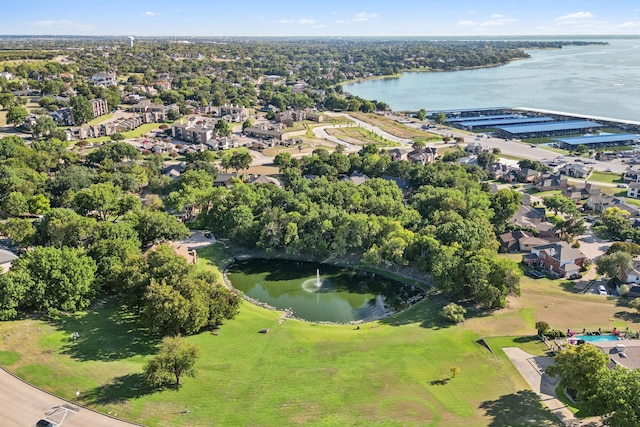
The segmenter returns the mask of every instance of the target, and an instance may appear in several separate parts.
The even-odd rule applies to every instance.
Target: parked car
[[[616,187],[621,188],[627,188],[627,185],[625,184],[617,184]]]
[[[583,277],[581,274],[576,273],[569,276],[569,280],[573,280],[580,279]]]
[[[49,421],[44,419],[42,419],[37,422],[36,427],[56,427],[56,425]]]
[[[599,285],[597,289],[598,289],[598,293],[601,295],[608,295],[608,293],[605,286],[603,285]]]

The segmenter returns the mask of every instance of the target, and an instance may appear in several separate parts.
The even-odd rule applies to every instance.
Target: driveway
[[[611,241],[605,240],[598,237],[588,228],[584,235],[582,235],[577,239],[580,243],[580,247],[579,250],[589,258],[593,260],[602,255],[608,250],[612,243]]]
[[[0,368],[0,408],[2,420],[0,424],[4,426],[19,426],[32,427],[41,419],[47,419],[63,427],[84,427],[88,426],[103,427],[129,427],[139,425],[120,420],[82,407],[45,392],[26,383]]]
[[[587,420],[578,420],[565,404],[558,400],[555,394],[555,390],[559,382],[559,378],[552,378],[544,372],[547,367],[554,364],[553,358],[547,357],[536,357],[516,347],[508,347],[502,349],[513,364],[535,393],[539,396],[541,400],[558,418],[565,426],[596,426],[601,425],[598,421],[593,419]]]

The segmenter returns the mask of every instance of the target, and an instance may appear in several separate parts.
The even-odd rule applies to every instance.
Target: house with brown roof
[[[621,269],[618,274],[618,279],[622,282],[628,284],[632,283],[636,284],[640,284],[640,257],[636,256],[633,260],[631,265],[629,269],[623,270]]]
[[[434,162],[437,157],[437,149],[434,147],[425,147],[423,148],[415,149],[407,154],[407,160],[408,160],[414,163],[425,164]]]
[[[523,255],[522,262],[529,267],[537,267],[559,277],[568,277],[579,273],[587,257],[582,252],[563,241],[560,241],[539,246],[533,247],[530,254]]]
[[[534,236],[533,233],[520,230],[516,230],[504,233],[499,236],[500,245],[499,252],[510,253],[518,253],[520,252],[525,253],[530,252],[534,247],[544,245],[549,243],[548,241]]]

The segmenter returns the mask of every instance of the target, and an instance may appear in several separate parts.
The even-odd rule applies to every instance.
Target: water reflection
[[[369,321],[384,317],[409,307],[411,298],[423,295],[422,291],[412,286],[404,284],[382,277],[333,266],[298,261],[257,259],[236,263],[229,269],[227,276],[233,285],[250,297],[280,309],[291,308],[297,317],[312,321],[348,322],[355,321]]]

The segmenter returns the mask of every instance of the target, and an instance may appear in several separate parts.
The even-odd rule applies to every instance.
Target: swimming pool
[[[612,334],[607,334],[603,335],[577,335],[572,338],[584,340],[586,342],[596,342],[617,341],[618,337]]]

